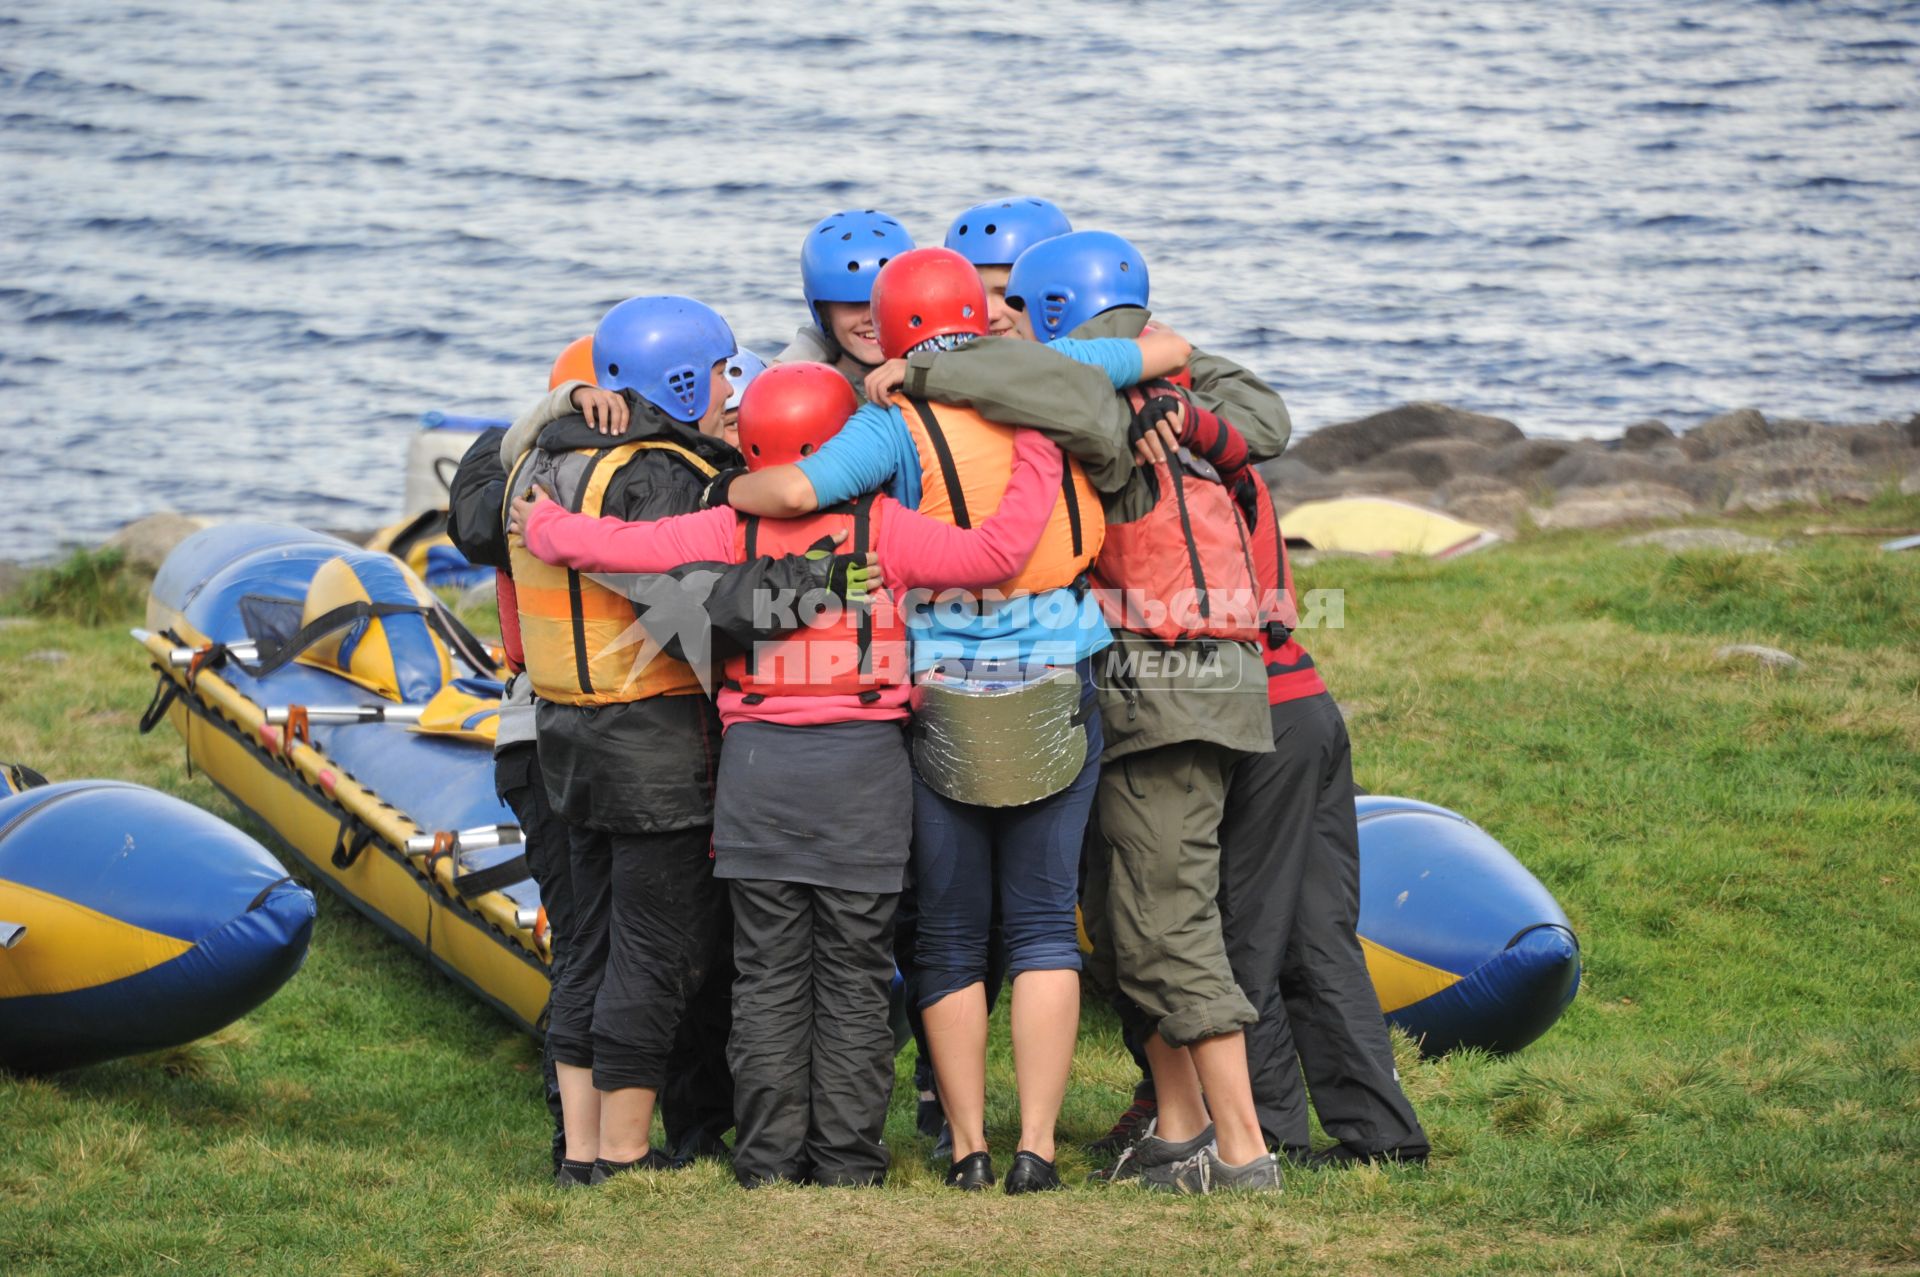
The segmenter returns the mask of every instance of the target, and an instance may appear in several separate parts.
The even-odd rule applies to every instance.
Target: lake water
[[[1508,416],[1536,434],[1609,434],[1646,415],[1681,426],[1733,405],[1841,421],[1905,415],[1920,406],[1920,6],[1794,3],[1399,3],[866,6],[861,27],[830,27],[827,7],[779,0],[724,24],[695,4],[530,6],[503,3],[155,4],[62,0],[0,6],[0,389],[7,401],[0,486],[0,557],[40,557],[156,508],[368,527],[397,515],[405,444],[424,409],[507,416],[541,391],[550,358],[625,295],[679,290],[713,302],[751,346],[776,350],[802,319],[796,251],[809,224],[837,207],[884,207],[932,243],[961,206],[1004,192],[1050,195],[1081,225],[1126,233],[1150,258],[1157,311],[1202,344],[1246,362],[1285,392],[1302,430],[1423,397]]]

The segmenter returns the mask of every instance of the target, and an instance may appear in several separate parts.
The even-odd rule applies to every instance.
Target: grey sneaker
[[[1249,1163],[1229,1166],[1220,1159],[1217,1148],[1209,1147],[1176,1169],[1169,1177],[1171,1191],[1208,1193],[1229,1191],[1282,1192],[1283,1178],[1278,1159],[1271,1153],[1263,1154]]]
[[[1208,1147],[1204,1172],[1208,1193],[1232,1193],[1237,1190],[1246,1193],[1279,1193],[1284,1182],[1281,1176],[1281,1161],[1269,1152],[1265,1152],[1244,1166],[1228,1166],[1219,1159],[1219,1151]]]
[[[1209,1193],[1209,1165],[1214,1156],[1213,1146],[1209,1145],[1178,1161],[1156,1165],[1143,1169],[1140,1176],[1143,1187],[1152,1191],[1202,1195]]]
[[[1112,1166],[1095,1174],[1094,1179],[1115,1182],[1145,1176],[1149,1170],[1162,1169],[1187,1161],[1213,1144],[1216,1132],[1211,1124],[1192,1139],[1175,1143],[1157,1136],[1157,1120],[1148,1122],[1142,1135],[1122,1151]]]

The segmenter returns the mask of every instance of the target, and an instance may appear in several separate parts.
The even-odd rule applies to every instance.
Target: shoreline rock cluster
[[[1324,427],[1296,441],[1282,458],[1261,466],[1282,513],[1307,501],[1358,495],[1384,496],[1427,506],[1511,536],[1524,522],[1543,529],[1602,527],[1723,512],[1766,512],[1787,507],[1866,503],[1894,484],[1907,493],[1920,492],[1920,412],[1903,422],[1831,425],[1790,417],[1769,418],[1751,407],[1724,413],[1682,434],[1658,420],[1638,421],[1613,440],[1578,440],[1528,436],[1511,421],[1432,402],[1414,402],[1360,419]]]
[[[1836,426],[1793,417],[1768,418],[1752,407],[1729,411],[1681,434],[1657,420],[1638,421],[1613,440],[1530,437],[1511,421],[1424,400],[1319,429],[1294,441],[1282,458],[1261,465],[1282,515],[1308,501],[1359,495],[1382,496],[1422,505],[1511,537],[1523,524],[1544,530],[1607,527],[1713,514],[1866,503],[1893,485],[1906,494],[1920,494],[1920,412],[1905,420]],[[131,565],[152,572],[179,541],[218,520],[161,510],[122,527],[102,547],[121,550]],[[30,566],[0,559],[0,596],[17,586]],[[335,533],[361,543],[370,533]]]

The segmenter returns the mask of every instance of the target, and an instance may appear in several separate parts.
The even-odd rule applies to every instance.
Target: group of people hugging
[[[800,269],[811,322],[769,363],[740,348],[721,315],[689,297],[650,294],[620,303],[555,362],[547,397],[466,454],[453,484],[451,534],[472,560],[496,566],[510,681],[495,754],[498,788],[517,814],[550,927],[553,985],[547,1032],[556,1183],[565,1188],[722,1157],[742,1185],[881,1183],[897,1041],[917,1041],[918,1123],[955,1189],[1057,1189],[1056,1129],[1076,1046],[1083,986],[1115,1007],[1142,1077],[1124,1114],[1094,1147],[1104,1179],[1175,1192],[1279,1191],[1284,1169],[1426,1159],[1429,1144],[1404,1094],[1357,938],[1358,860],[1349,745],[1343,718],[1302,646],[1283,534],[1256,463],[1280,454],[1291,432],[1286,406],[1260,378],[1150,318],[1147,261],[1120,235],[1078,230],[1047,200],[1011,197],[966,209],[938,247],[918,247],[897,219],[875,210],[835,212],[806,233]],[[997,1176],[986,1133],[988,1017],[1008,986],[1019,1140]],[[1331,1147],[1310,1145],[1308,1091]]]

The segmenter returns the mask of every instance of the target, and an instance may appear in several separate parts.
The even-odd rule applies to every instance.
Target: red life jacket
[[[1259,579],[1264,603],[1261,641],[1268,680],[1268,698],[1270,706],[1323,693],[1326,687],[1314,666],[1312,658],[1293,636],[1299,622],[1290,564],[1283,535],[1269,489],[1257,472],[1249,471],[1247,487],[1252,490],[1254,509],[1249,532],[1256,573]]]
[[[1125,523],[1108,523],[1105,544],[1092,572],[1102,610],[1111,625],[1171,643],[1180,639],[1203,638],[1242,641],[1260,638],[1263,621],[1262,597],[1247,526],[1232,495],[1201,461],[1190,466],[1176,456],[1142,471],[1155,496],[1152,508],[1141,518]],[[1136,388],[1126,393],[1136,410],[1146,401],[1146,393]]]
[[[907,683],[911,673],[904,623],[892,599],[883,596],[865,606],[843,605],[836,616],[818,616],[785,639],[756,645],[754,652],[731,655],[723,667],[726,687],[744,692],[750,705],[770,696],[857,695],[868,701],[877,699],[883,687]],[[791,520],[741,516],[733,552],[736,563],[824,549],[863,557],[878,539],[881,511],[876,494],[867,494],[847,503]],[[831,534],[844,530],[850,534],[840,547],[832,547]],[[799,618],[808,620],[806,604],[802,599]]]

